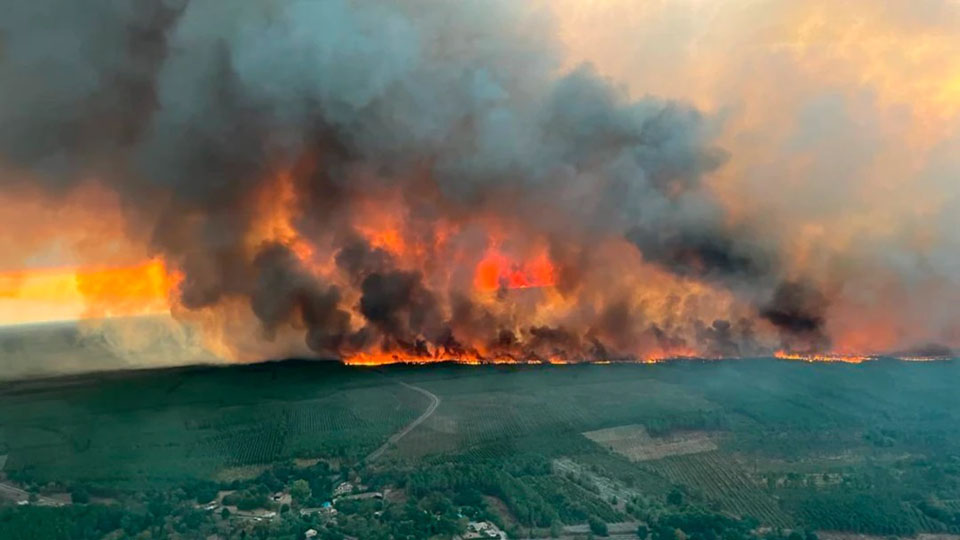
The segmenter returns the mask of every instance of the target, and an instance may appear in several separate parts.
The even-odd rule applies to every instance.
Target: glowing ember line
[[[811,362],[830,362],[851,363],[855,364],[874,359],[872,356],[856,355],[848,355],[836,353],[811,353],[807,354],[799,353],[794,353],[781,350],[774,353],[774,357],[781,359]]]

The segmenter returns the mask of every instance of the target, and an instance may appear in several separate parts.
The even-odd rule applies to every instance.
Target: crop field
[[[683,487],[708,500],[717,501],[723,509],[736,515],[753,517],[762,523],[774,526],[790,526],[792,521],[787,514],[780,509],[778,502],[752,480],[735,460],[715,452],[694,455],[670,456],[647,464],[651,471],[658,473],[674,483]]]
[[[633,461],[643,461],[659,459],[669,456],[692,454],[716,450],[717,447],[709,433],[697,431],[675,433],[665,437],[651,437],[644,426],[634,424],[598,430],[582,433],[588,439],[617,453]]]

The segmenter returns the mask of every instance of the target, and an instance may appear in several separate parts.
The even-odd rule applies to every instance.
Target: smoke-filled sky
[[[960,3],[950,0],[546,1],[153,0],[142,2],[40,0],[8,3],[0,28],[0,324],[167,313],[222,358],[244,360],[303,355],[367,362],[456,358],[466,361],[652,360],[679,356],[942,354],[960,345],[960,197]]]

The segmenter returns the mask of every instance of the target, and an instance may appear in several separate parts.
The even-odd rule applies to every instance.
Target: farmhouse
[[[494,524],[488,521],[476,522],[472,521],[468,523],[467,530],[463,535],[456,537],[463,540],[486,539],[490,539],[507,540],[507,536],[505,532],[501,530]]]
[[[351,494],[354,490],[354,485],[349,482],[343,482],[334,489],[333,493],[333,497],[335,498]]]
[[[299,512],[300,516],[307,516],[315,514],[319,514],[323,519],[328,520],[337,515],[338,511],[332,506],[330,502],[324,502],[322,506],[318,508],[315,507],[301,508]]]

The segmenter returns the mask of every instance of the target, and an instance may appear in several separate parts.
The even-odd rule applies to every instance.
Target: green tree
[[[646,525],[642,524],[637,527],[637,537],[642,540],[646,539],[650,533],[649,529]]]
[[[217,498],[218,490],[215,485],[207,485],[197,488],[195,498],[198,504],[203,504],[208,503]]]
[[[300,504],[309,499],[311,495],[311,489],[309,483],[303,479],[299,479],[294,481],[290,489],[290,494],[294,501]]]
[[[75,487],[71,492],[71,499],[73,503],[78,503],[80,504],[89,503],[90,497],[88,491],[83,487]]]
[[[599,536],[609,536],[608,527],[606,523],[602,520],[598,518],[591,516],[588,520],[588,524],[591,532]]]

